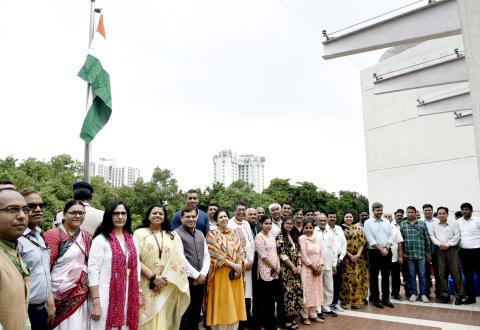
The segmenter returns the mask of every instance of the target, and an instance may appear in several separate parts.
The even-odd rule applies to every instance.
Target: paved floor
[[[477,304],[456,306],[452,304],[443,304],[435,302],[427,303],[418,302],[414,303],[406,301],[398,301],[392,300],[396,308],[387,308],[381,309],[377,308],[372,305],[365,306],[358,310],[347,310],[338,317],[327,317],[326,322],[321,324],[303,325],[300,328],[304,330],[325,330],[329,329],[336,330],[424,330],[480,330],[480,299],[477,297]]]

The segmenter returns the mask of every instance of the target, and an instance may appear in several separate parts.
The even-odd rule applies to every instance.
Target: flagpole
[[[83,180],[89,182],[90,180],[90,161],[92,152],[91,147],[91,143],[85,143],[84,156],[84,175]],[[90,0],[91,4],[90,9],[90,13],[89,36],[89,42],[88,44],[90,48],[94,35],[95,23],[95,12],[100,12],[95,9],[95,0]],[[88,107],[90,95],[90,87],[87,82],[86,105],[86,110],[88,114]]]

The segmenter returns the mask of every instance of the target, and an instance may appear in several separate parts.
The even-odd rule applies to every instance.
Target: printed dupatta
[[[232,229],[226,229],[224,233],[218,228],[209,232],[206,238],[206,241],[211,258],[210,257],[211,263],[208,277],[208,283],[211,283],[216,270],[224,265],[226,260],[236,263],[245,259],[245,255],[241,245],[242,244],[237,232]]]
[[[70,236],[64,232],[61,228],[55,228],[46,232],[44,236],[45,242],[51,251],[50,262],[52,273],[57,266],[66,269],[72,267],[71,263],[63,265],[57,262],[69,251],[73,252],[72,248],[77,249],[79,254],[83,254],[83,265],[77,264],[79,268],[86,265],[91,245],[91,236],[86,230],[79,228],[74,235]],[[88,296],[88,276],[86,272],[82,271],[76,281],[75,285],[71,288],[65,291],[56,290],[54,297],[55,301],[56,311],[55,320],[53,325],[50,329],[57,327],[60,323],[76,312],[86,300]],[[84,247],[82,248],[78,241],[80,238],[83,242]],[[77,258],[74,263],[80,263]]]

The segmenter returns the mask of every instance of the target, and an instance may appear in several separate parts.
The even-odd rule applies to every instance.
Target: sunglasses
[[[32,212],[36,210],[38,206],[41,210],[42,210],[46,208],[46,204],[44,203],[29,203],[27,204],[29,208],[30,208]]]
[[[127,212],[123,211],[121,212],[113,212],[112,214],[113,216],[117,216],[117,217],[121,215],[124,216],[128,215],[127,214]]]

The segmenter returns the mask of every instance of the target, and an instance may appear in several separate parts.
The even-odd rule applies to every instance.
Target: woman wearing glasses
[[[92,303],[91,314],[91,330],[115,329],[130,330],[137,329],[139,324],[140,290],[139,286],[140,274],[140,264],[135,242],[132,236],[130,210],[122,201],[116,201],[109,204],[106,209],[101,223],[95,232],[88,264],[88,276]]]
[[[50,250],[51,284],[51,288],[54,298],[56,310],[55,317],[52,328],[59,329],[87,329],[89,323],[87,297],[88,297],[88,287],[87,264],[91,241],[91,237],[89,233],[80,227],[84,219],[85,211],[84,205],[79,200],[72,200],[67,202],[64,208],[64,222],[60,227],[51,229],[45,233],[44,237]]]
[[[189,292],[189,285],[184,266],[184,256],[180,247],[181,243],[179,236],[171,231],[166,209],[163,205],[158,204],[150,207],[147,211],[139,228],[134,232],[134,236],[138,243],[142,277],[141,275],[142,304],[140,312],[140,330],[168,329],[175,330],[179,329],[182,316],[188,307],[190,301]]]

